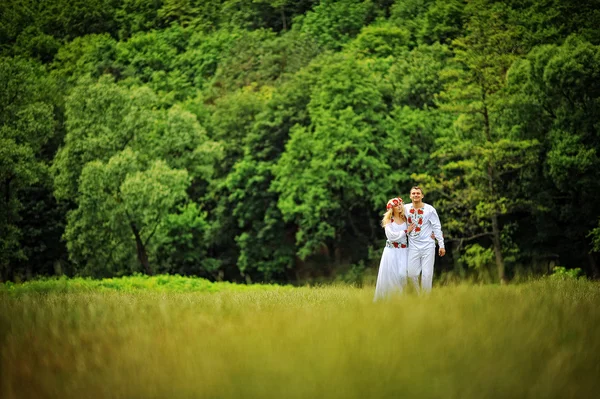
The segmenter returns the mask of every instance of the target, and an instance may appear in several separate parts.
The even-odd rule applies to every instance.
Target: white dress
[[[375,293],[374,301],[385,298],[393,294],[402,292],[407,280],[407,273],[408,253],[406,231],[407,227],[406,223],[399,224],[392,222],[385,226],[385,232],[387,240],[380,263]]]

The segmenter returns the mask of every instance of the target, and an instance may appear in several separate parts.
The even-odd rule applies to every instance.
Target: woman
[[[380,263],[374,300],[376,301],[389,296],[394,293],[401,293],[406,283],[407,275],[408,250],[407,247],[407,236],[415,227],[413,223],[408,227],[404,209],[404,205],[401,198],[393,198],[387,202],[387,210],[383,217],[381,224],[385,231],[387,240]]]

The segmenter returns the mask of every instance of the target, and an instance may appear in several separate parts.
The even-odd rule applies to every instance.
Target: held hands
[[[413,223],[409,225],[406,231],[407,231],[407,234],[412,232],[415,229],[416,225],[417,224]]]

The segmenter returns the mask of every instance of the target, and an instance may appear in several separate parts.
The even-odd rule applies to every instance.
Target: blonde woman
[[[384,215],[381,224],[385,231],[387,241],[381,258],[377,281],[374,300],[376,301],[389,296],[394,293],[401,293],[406,283],[407,275],[408,252],[407,243],[407,235],[416,227],[413,225],[408,226],[406,216],[404,210],[404,204],[401,198],[393,198],[388,201],[386,213]]]

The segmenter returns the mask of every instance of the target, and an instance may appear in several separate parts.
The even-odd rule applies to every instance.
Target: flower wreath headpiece
[[[403,200],[399,197],[397,197],[389,200],[387,204],[386,209],[389,209],[393,207],[394,206],[399,206],[402,201]]]

